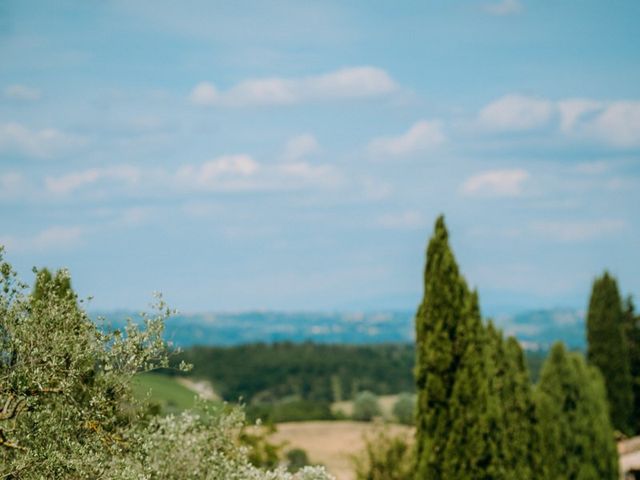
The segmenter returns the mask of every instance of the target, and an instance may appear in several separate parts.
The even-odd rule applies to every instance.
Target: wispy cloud
[[[77,226],[52,226],[41,231],[31,236],[13,236],[9,235],[0,237],[0,244],[5,246],[10,252],[36,252],[56,250],[65,250],[76,247],[82,243],[83,237],[86,232],[84,228]]]
[[[609,104],[592,122],[587,128],[591,128],[595,134],[608,143],[614,146],[623,148],[640,146],[640,101],[620,101]]]
[[[249,79],[235,85],[225,91],[221,91],[211,82],[202,82],[195,86],[189,97],[192,103],[202,106],[215,107],[219,106],[230,107],[242,107],[268,105],[286,105],[330,99],[371,97],[388,94],[398,89],[397,84],[386,71],[379,68],[368,66],[358,66],[345,68],[324,74],[298,78],[272,77]]]
[[[523,6],[520,0],[502,0],[497,3],[491,3],[484,6],[485,10],[490,14],[502,16],[515,14],[520,12],[523,10]]]
[[[554,110],[554,105],[550,100],[541,99],[515,94],[510,94],[500,98],[484,107],[479,114],[479,121],[482,126],[490,130],[503,131],[523,131],[541,127],[547,124],[552,117]]]
[[[514,197],[522,195],[525,183],[530,177],[529,171],[521,169],[503,169],[501,170],[493,170],[480,173],[469,178],[461,185],[460,190],[462,194],[466,196],[489,197]]]
[[[280,191],[295,190],[307,188],[335,188],[343,183],[344,177],[338,169],[330,165],[323,164],[317,165],[301,160],[272,163],[260,163],[248,154],[222,155],[201,163],[185,164],[175,169],[153,168],[142,168],[129,165],[120,165],[103,168],[92,168],[45,178],[45,185],[48,192],[54,195],[67,195],[84,190],[91,186],[91,194],[105,196],[116,192],[140,195],[149,194],[159,191],[176,194],[196,192],[225,192]]]
[[[412,210],[393,213],[389,213],[379,216],[376,220],[376,225],[386,229],[400,230],[407,229],[411,230],[424,228],[429,224],[422,213]]]
[[[227,155],[216,158],[197,165],[187,165],[178,169],[175,176],[176,182],[181,188],[194,189],[219,190],[239,190],[250,189],[252,182],[246,180],[253,178],[260,171],[260,166],[251,156],[243,154],[236,155]]]
[[[297,161],[318,152],[320,147],[318,142],[314,136],[310,134],[303,134],[292,138],[286,143],[284,153],[284,159],[287,161]]]
[[[48,191],[54,194],[64,195],[85,187],[105,180],[122,181],[131,184],[138,182],[142,175],[141,171],[136,167],[124,165],[101,168],[92,168],[59,176],[50,176],[45,179],[45,184]]]
[[[19,123],[13,122],[0,124],[0,151],[16,153],[31,157],[40,158],[49,158],[61,153],[85,144],[85,139],[77,135],[69,134],[53,128],[49,128],[38,130],[31,129]]]
[[[586,115],[603,107],[603,102],[596,101],[588,99],[575,98],[558,101],[557,106],[560,116],[560,130],[566,133],[572,131],[580,120]]]
[[[42,93],[39,89],[19,84],[13,84],[5,87],[3,91],[5,98],[13,100],[26,101],[34,101],[38,100],[42,97]]]
[[[485,129],[496,132],[528,131],[543,128],[556,129],[559,133],[568,137],[589,141],[597,141],[615,148],[634,148],[640,146],[640,100],[603,101],[584,98],[569,98],[556,101],[516,94],[508,94],[485,106],[478,114],[478,123]]]
[[[384,156],[393,157],[410,155],[422,151],[438,146],[446,141],[446,137],[443,131],[441,122],[421,120],[417,122],[405,133],[398,136],[383,137],[374,139],[368,144],[368,151],[375,156]]]

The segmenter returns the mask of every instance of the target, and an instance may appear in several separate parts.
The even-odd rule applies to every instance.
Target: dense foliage
[[[380,427],[371,435],[365,439],[365,447],[362,453],[354,457],[353,461],[357,480],[413,480],[414,476],[413,469],[415,464],[414,451],[411,440],[408,436],[400,434],[394,435],[390,433],[385,429]]]
[[[630,371],[629,352],[624,329],[622,303],[616,280],[606,272],[601,277],[594,279],[587,317],[587,338],[588,342],[587,355],[589,363],[599,368],[605,379],[612,421],[615,428],[626,433],[631,433],[631,419],[633,407],[633,399],[632,380]]]
[[[407,425],[415,425],[416,403],[416,399],[415,395],[406,392],[399,395],[397,400],[393,406],[392,411],[394,417],[399,423]]]
[[[428,245],[424,281],[424,297],[416,315],[416,351],[417,357],[415,371],[418,400],[416,428],[416,478],[444,479],[465,476],[484,479],[491,461],[491,443],[487,441],[490,433],[487,412],[492,407],[487,376],[488,359],[484,347],[484,335],[476,295],[469,291],[448,244],[448,234],[442,216],[436,222],[435,231]]]
[[[352,418],[357,421],[370,421],[381,415],[381,411],[377,396],[371,392],[365,391],[358,394],[354,400]]]
[[[535,390],[535,399],[539,434],[538,449],[542,460],[537,478],[550,480],[559,478],[593,480],[616,480],[618,476],[618,458],[608,408],[604,383],[600,372],[595,368],[587,365],[580,353],[568,353],[562,344],[556,344],[552,349],[541,374],[541,379]]]
[[[635,308],[631,297],[628,297],[625,302],[623,319],[625,338],[628,346],[629,364],[630,373],[632,378],[632,391],[634,399],[630,422],[630,430],[636,434],[640,433],[640,316],[635,314]]]
[[[192,347],[176,358],[195,365],[191,375],[210,380],[219,394],[228,401],[236,401],[241,397],[245,403],[268,403],[292,396],[306,400],[328,402],[339,401],[352,398],[360,391],[368,390],[380,395],[413,390],[412,368],[414,363],[414,350],[412,345],[396,344],[366,345],[330,345],[307,343],[277,343],[273,344],[251,344],[232,347]]]
[[[418,396],[414,478],[435,480],[457,478],[493,479],[534,478],[553,479],[614,480],[617,476],[617,454],[608,413],[604,384],[598,371],[587,366],[580,354],[567,354],[562,346],[556,346],[543,367],[539,386],[533,394],[522,350],[514,338],[504,339],[491,323],[485,326],[481,321],[477,294],[468,289],[449,246],[444,220],[440,216],[428,246],[424,282],[424,297],[416,316],[416,384]]]
[[[11,267],[2,260],[0,251],[0,478],[29,480],[47,478],[91,479],[251,479],[284,480],[294,478],[284,470],[266,472],[250,464],[247,448],[241,447],[237,437],[245,418],[239,409],[200,409],[200,414],[186,412],[179,417],[152,417],[145,406],[132,395],[132,379],[137,373],[168,364],[166,347],[162,340],[163,321],[169,310],[160,302],[157,316],[146,318],[143,330],[131,324],[123,331],[101,332],[87,316],[71,289],[68,273],[63,270],[52,275],[46,270],[39,272],[33,294],[29,295]],[[300,470],[295,478],[310,480],[328,479],[322,468]]]

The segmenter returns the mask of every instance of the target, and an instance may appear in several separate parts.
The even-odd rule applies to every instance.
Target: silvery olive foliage
[[[164,321],[171,312],[159,297],[155,309],[155,315],[143,317],[142,327],[130,322],[125,329],[107,332],[97,327],[82,309],[82,303],[71,290],[68,272],[59,270],[54,277],[46,270],[36,272],[36,284],[32,294],[3,257],[0,246],[0,479],[26,479],[62,478],[69,479],[223,479],[326,480],[331,477],[321,469],[305,469],[294,476],[282,470],[266,472],[249,465],[246,449],[237,442],[237,435],[244,421],[243,412],[236,408],[199,408],[198,412],[162,418],[150,415],[145,403],[134,399],[131,386],[132,380],[137,373],[168,366],[168,349],[162,338]]]

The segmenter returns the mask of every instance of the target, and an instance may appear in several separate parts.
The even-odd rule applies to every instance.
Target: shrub
[[[294,473],[306,466],[310,463],[306,452],[304,449],[296,448],[295,449],[289,450],[286,454],[287,463],[287,467],[288,471]]]
[[[379,428],[372,436],[366,439],[364,452],[352,458],[357,480],[414,480],[413,468],[415,463],[413,456],[413,450],[408,436],[393,436],[383,428]]]
[[[415,395],[407,393],[401,393],[399,396],[393,407],[392,412],[397,421],[402,424],[409,425],[415,425],[415,416],[416,400]]]
[[[381,414],[377,396],[369,391],[364,391],[357,395],[354,401],[352,418],[355,420],[360,421],[370,421],[375,417]]]

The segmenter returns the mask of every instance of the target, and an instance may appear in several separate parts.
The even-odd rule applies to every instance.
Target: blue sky
[[[592,278],[606,267],[618,277],[623,293],[640,294],[638,255],[640,244],[640,6],[639,2],[487,0],[412,2],[257,2],[163,1],[45,2],[8,0],[0,4],[0,234],[6,257],[28,279],[32,266],[69,267],[79,294],[94,296],[93,309],[140,308],[150,303],[152,291],[162,291],[170,304],[183,311],[269,309],[294,310],[414,309],[420,298],[425,247],[437,214],[445,213],[457,259],[470,284],[478,287],[486,314],[560,306],[585,308]]]

